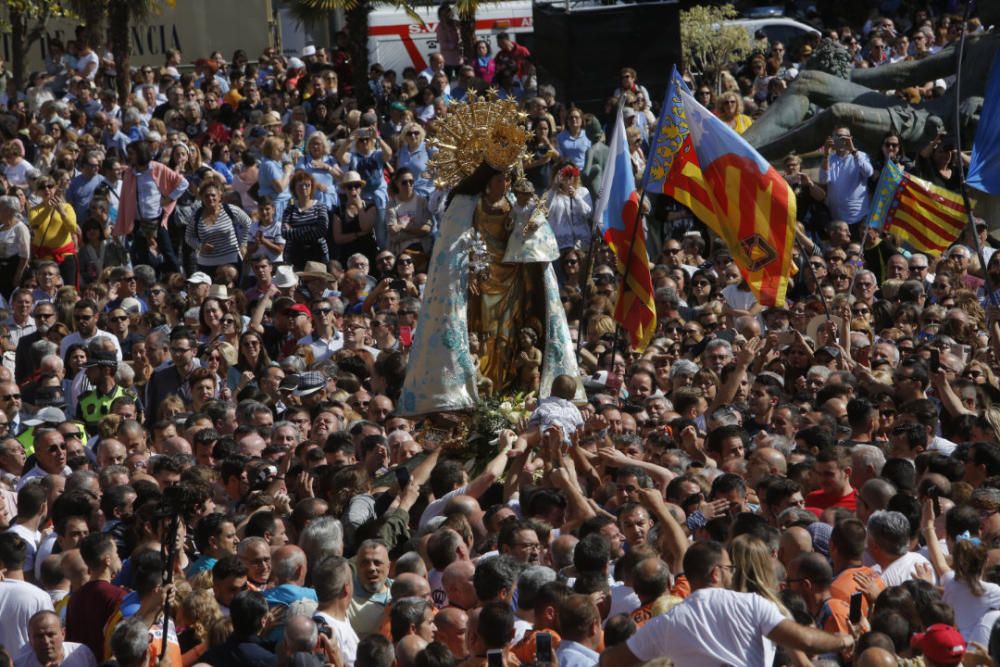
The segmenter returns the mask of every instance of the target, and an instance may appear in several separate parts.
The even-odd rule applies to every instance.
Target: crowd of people
[[[810,177],[796,153],[783,162],[798,199],[798,270],[783,308],[761,308],[724,244],[673,202],[656,198],[646,220],[657,318],[656,336],[646,350],[632,350],[613,319],[621,278],[609,250],[594,242],[592,217],[618,99],[624,96],[629,153],[639,183],[655,122],[655,101],[627,66],[604,112],[584,112],[538,78],[529,51],[504,33],[478,41],[468,63],[451,6],[443,5],[428,69],[393,72],[373,63],[366,90],[355,90],[345,34],[330,49],[308,45],[298,57],[212,53],[189,64],[173,50],[162,65],[136,67],[129,98],[118,98],[107,58],[79,32],[71,42],[49,41],[47,65],[20,88],[9,77],[0,98],[0,349],[0,665],[29,666],[462,666],[793,665],[1000,665],[1000,453],[999,300],[1000,264],[984,221],[938,258],[915,253],[864,224],[881,166],[892,159],[945,187],[958,188],[962,155],[945,134],[908,160],[898,135],[888,134],[878,156],[856,149],[849,127],[838,127],[823,147],[818,177]],[[485,460],[442,436],[442,414],[408,415],[398,406],[439,226],[450,199],[427,169],[434,152],[435,122],[488,87],[523,107],[530,136],[510,203],[545,207],[559,251],[555,275],[582,377],[557,376],[548,398],[527,392],[528,419],[499,431]],[[964,28],[954,3],[883,2],[871,16],[824,26],[812,9],[805,16],[849,50],[855,68],[921,58],[953,42]],[[773,44],[726,71],[719,96],[710,82],[691,79],[698,98],[740,133],[795,78],[818,43]],[[899,94],[913,101],[948,89],[941,79]],[[526,329],[527,349],[545,332]]]

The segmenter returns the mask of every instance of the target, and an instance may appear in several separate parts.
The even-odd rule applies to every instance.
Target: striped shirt
[[[185,240],[188,245],[197,251],[197,262],[202,265],[213,266],[235,263],[240,260],[239,248],[247,244],[251,220],[247,214],[236,205],[221,206],[213,224],[207,224],[200,208],[193,220],[187,226]],[[202,249],[205,243],[212,244],[212,251],[208,254]]]

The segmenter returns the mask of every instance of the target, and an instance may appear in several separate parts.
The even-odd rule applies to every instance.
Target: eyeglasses
[[[17,400],[21,400],[21,393],[15,394],[9,394],[0,396],[0,400],[7,402],[8,401]]]
[[[665,248],[662,252],[662,254],[669,254],[671,255],[678,254],[682,251],[678,248]]]
[[[417,131],[410,131],[406,133],[408,137],[409,136],[419,136],[421,132]]]
[[[121,322],[128,321],[129,317],[127,315],[123,315],[121,316],[115,316],[110,318],[112,321],[117,322]]]
[[[42,319],[47,320],[56,317],[55,313],[43,313],[39,312],[33,316],[37,319]]]
[[[78,315],[74,315],[74,320],[77,321],[85,322],[90,320],[93,319],[93,315],[89,315],[77,314]]]
[[[353,183],[355,184],[349,184],[345,185],[345,189],[350,191],[351,190],[360,190],[362,186],[359,184]]]
[[[220,322],[224,325],[235,325],[237,321],[233,318],[225,318]]]
[[[155,295],[157,295],[165,293],[165,290],[161,288],[155,288],[150,290],[150,294]]]
[[[315,308],[311,311],[315,314],[323,315],[324,316],[329,314],[333,312],[332,308]]]
[[[397,260],[397,264],[404,265],[411,265],[414,263],[412,259],[403,258],[399,258],[401,259]]]
[[[261,343],[255,339],[247,339],[242,341],[243,345],[251,347],[260,347]]]
[[[705,280],[698,280],[700,281],[695,281],[691,284],[695,287],[708,287],[710,286],[710,282]]]

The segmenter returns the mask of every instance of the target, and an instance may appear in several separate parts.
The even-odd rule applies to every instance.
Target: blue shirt
[[[97,174],[89,179],[82,174],[73,178],[68,187],[66,194],[66,200],[73,208],[78,220],[86,219],[89,205],[97,188],[105,182],[103,176]]]
[[[598,663],[600,656],[597,652],[578,643],[570,640],[563,639],[560,643],[556,653],[560,667],[595,667]]]
[[[576,139],[570,135],[568,130],[564,130],[556,135],[557,148],[560,155],[573,163],[577,168],[582,170],[584,167],[587,153],[592,143],[583,130],[581,129]]]
[[[826,202],[833,220],[842,220],[852,225],[863,220],[869,214],[870,202],[867,185],[874,172],[874,168],[865,152],[858,151],[844,156],[836,154],[830,155],[828,169],[820,168],[819,183],[827,186]]]
[[[411,151],[405,143],[399,148],[397,168],[408,167],[414,174],[414,191],[427,199],[434,190],[433,181],[424,175],[429,159],[432,154],[428,149],[426,142],[422,142],[415,150]]]

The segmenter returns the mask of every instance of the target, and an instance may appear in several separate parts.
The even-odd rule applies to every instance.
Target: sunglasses
[[[119,316],[111,317],[110,319],[115,322],[121,322],[128,321],[129,319],[130,318],[127,315],[123,316]]]

